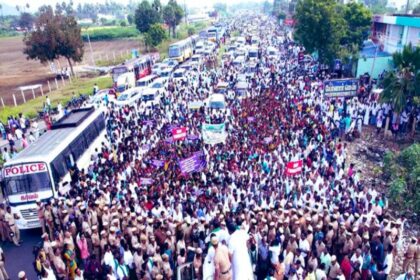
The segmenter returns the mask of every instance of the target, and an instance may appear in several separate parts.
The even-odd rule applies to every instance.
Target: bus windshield
[[[5,178],[5,192],[11,204],[16,203],[23,203],[29,201],[34,201],[38,199],[45,198],[50,198],[43,195],[42,196],[37,192],[47,191],[51,191],[51,181],[48,172],[40,172],[38,173],[26,174],[15,176]]]
[[[172,46],[170,47],[169,48],[169,57],[179,57],[180,55],[180,48],[177,46]]]

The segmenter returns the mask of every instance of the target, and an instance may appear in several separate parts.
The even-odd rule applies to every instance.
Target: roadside
[[[23,104],[16,106],[17,107],[8,106],[4,108],[0,111],[0,121],[6,124],[8,116],[16,116],[21,113],[30,118],[34,118],[38,116],[38,112],[42,111],[46,96],[50,98],[52,106],[55,107],[60,103],[64,106],[72,98],[73,94],[77,95],[84,94],[91,94],[94,85],[97,84],[100,89],[112,87],[112,81],[111,76],[107,75],[91,78],[93,77],[81,78],[73,79],[73,81],[65,86],[57,90],[55,90],[50,93],[46,94],[42,97],[38,97],[34,99],[30,100]]]

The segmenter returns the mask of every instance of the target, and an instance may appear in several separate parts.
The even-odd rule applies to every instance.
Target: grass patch
[[[114,39],[129,38],[140,36],[140,32],[133,26],[122,27],[120,26],[105,26],[103,27],[94,27],[82,30],[82,39],[87,42],[88,38],[88,34],[91,41],[110,40]]]
[[[96,83],[100,89],[107,88],[112,86],[112,78],[109,76],[101,76],[94,78],[81,78],[73,79],[73,82],[68,84],[64,87],[60,89],[51,92],[48,95],[51,101],[52,106],[56,107],[60,101],[64,105],[72,98],[73,92],[77,95],[84,94],[91,94],[94,84]],[[33,99],[24,104],[14,107],[9,107],[3,108],[0,112],[0,120],[3,122],[7,121],[7,117],[12,115],[16,116],[20,113],[22,113],[30,118],[33,118],[37,116],[40,110],[41,112],[46,96]]]

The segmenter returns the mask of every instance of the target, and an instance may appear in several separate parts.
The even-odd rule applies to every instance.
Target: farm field
[[[0,43],[0,97],[2,97],[6,105],[13,105],[12,93],[16,93],[17,102],[21,104],[20,93],[18,87],[28,85],[40,83],[46,84],[46,79],[54,79],[54,75],[50,71],[49,65],[42,65],[40,62],[26,59],[26,57],[22,52],[24,45],[22,41],[22,37],[11,37],[9,38],[1,38]],[[93,57],[97,60],[106,59],[107,53],[110,60],[115,52],[116,56],[123,54],[126,55],[128,51],[134,48],[139,49],[141,45],[140,41],[135,39],[119,39],[121,40],[103,41],[92,42]],[[76,67],[84,65],[91,65],[92,57],[89,46],[85,42],[85,53],[84,60],[76,65]],[[61,59],[60,64],[63,68],[67,66],[67,61]],[[48,87],[44,87],[44,92],[48,91]],[[58,68],[58,63],[55,64]]]

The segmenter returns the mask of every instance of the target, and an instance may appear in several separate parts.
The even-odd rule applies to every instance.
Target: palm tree
[[[413,70],[411,71],[417,72],[420,68],[420,48],[418,47],[413,47],[411,43],[408,45],[404,46],[402,52],[395,52],[393,55],[393,60],[394,64],[399,70],[403,68],[409,68]]]
[[[409,67],[403,68],[398,72],[389,72],[385,77],[383,81],[383,85],[384,89],[380,97],[381,102],[388,102],[393,105],[395,112],[399,114],[403,111],[409,101],[412,101],[414,97],[419,95],[419,89],[420,73],[414,74]]]
[[[418,103],[420,95],[420,47],[415,48],[410,44],[405,46],[401,52],[397,52],[393,54],[393,62],[396,67],[395,71],[388,73],[383,80],[382,85],[384,89],[380,97],[380,102],[388,102],[393,105],[393,107],[398,117],[398,122],[401,113],[409,102],[412,103]],[[415,132],[415,120],[413,123],[412,131]],[[387,124],[389,120],[387,119]]]

